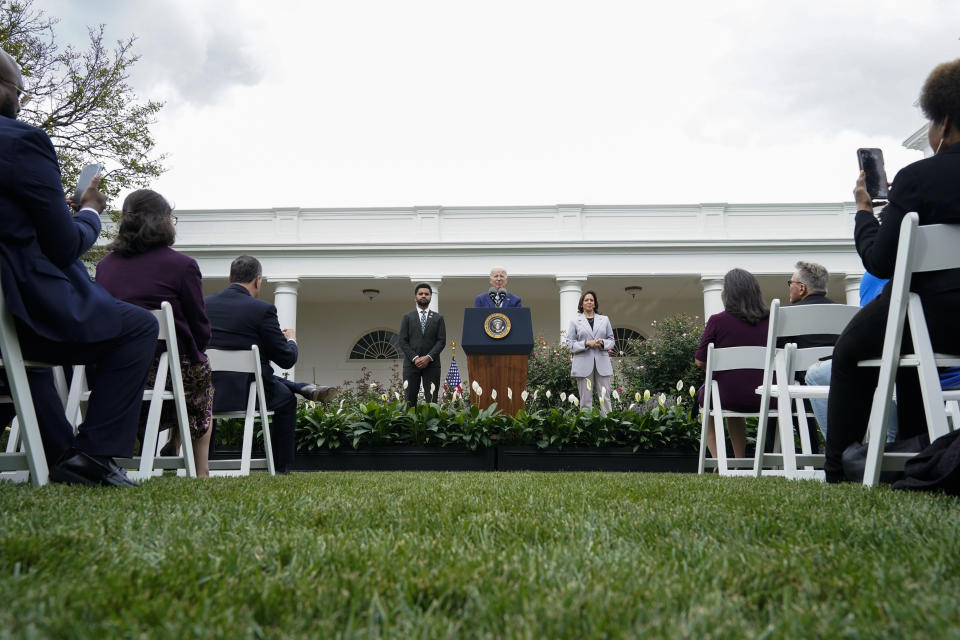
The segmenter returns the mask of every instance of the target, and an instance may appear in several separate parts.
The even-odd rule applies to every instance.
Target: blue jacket
[[[476,296],[474,308],[483,308],[487,307],[492,308],[497,308],[487,292]],[[520,307],[522,306],[520,297],[507,293],[502,305],[502,307]]]
[[[119,307],[115,299],[100,286],[92,282],[86,269],[79,259],[96,241],[101,227],[99,216],[91,211],[82,211],[73,216],[65,201],[57,155],[47,134],[40,129],[0,115],[0,271],[5,299],[10,313],[39,336],[53,341],[86,343],[112,339],[119,334],[121,327]]]

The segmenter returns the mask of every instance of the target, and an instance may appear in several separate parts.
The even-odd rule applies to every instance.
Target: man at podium
[[[502,267],[493,267],[490,272],[490,286],[488,292],[478,295],[475,300],[475,308],[487,308],[522,307],[521,298],[507,292],[506,285],[508,279],[506,269]]]

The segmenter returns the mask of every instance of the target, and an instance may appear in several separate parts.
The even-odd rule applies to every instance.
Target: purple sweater
[[[767,340],[769,318],[765,318],[755,325],[751,325],[728,312],[724,311],[713,315],[708,320],[695,356],[698,361],[706,362],[708,345],[712,342],[716,348],[739,346],[766,346]],[[757,411],[760,406],[760,396],[755,393],[756,388],[762,384],[763,370],[732,370],[714,373],[714,377],[720,389],[721,401],[725,410],[744,412]],[[702,408],[704,390],[702,386],[698,394],[698,400]]]
[[[205,310],[199,266],[195,260],[168,247],[158,247],[141,254],[125,258],[112,251],[97,264],[96,281],[117,299],[151,310],[159,309],[163,301],[169,301],[172,306],[180,355],[191,362],[201,362],[207,359],[204,352],[211,336],[211,328]]]

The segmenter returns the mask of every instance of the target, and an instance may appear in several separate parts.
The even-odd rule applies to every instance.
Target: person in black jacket
[[[399,335],[399,344],[403,357],[403,377],[406,385],[405,397],[408,404],[415,405],[418,399],[420,387],[422,382],[428,402],[436,402],[440,384],[441,370],[439,355],[445,346],[446,338],[444,317],[436,312],[428,309],[432,296],[432,287],[427,283],[420,283],[415,286],[416,309],[407,313],[402,317]]]
[[[854,191],[857,207],[854,236],[856,247],[866,270],[880,278],[891,278],[894,272],[900,225],[906,213],[916,211],[921,225],[960,222],[960,63],[959,59],[938,65],[928,77],[921,92],[920,107],[930,122],[928,138],[935,155],[908,165],[897,174],[889,191],[889,203],[884,207],[879,220],[874,217],[874,204],[865,187],[865,174],[861,172]],[[880,357],[891,294],[889,282],[880,294],[854,317],[837,341],[833,355],[825,469],[827,482],[843,481],[842,455],[846,447],[863,439],[868,423],[872,400],[879,374],[877,368],[858,368],[858,360]],[[934,351],[956,353],[960,350],[960,332],[956,329],[957,311],[960,307],[960,268],[914,275],[910,289],[921,297]],[[899,418],[899,439],[906,439],[927,431],[916,368],[898,368],[897,395]],[[908,331],[904,331],[903,347],[905,353],[913,349]]]
[[[261,367],[268,408],[275,412],[271,424],[274,463],[277,473],[286,472],[295,455],[296,393],[312,399],[322,399],[329,389],[303,383],[296,383],[274,375],[270,364],[271,360],[282,368],[293,367],[299,357],[295,333],[292,329],[280,329],[276,306],[258,299],[262,283],[261,266],[258,260],[251,256],[240,256],[231,263],[228,288],[205,298],[205,306],[212,330],[208,349],[247,350],[256,343],[260,351]],[[251,375],[239,373],[213,372],[214,412],[243,410],[246,406]],[[211,448],[215,439],[211,437]]]

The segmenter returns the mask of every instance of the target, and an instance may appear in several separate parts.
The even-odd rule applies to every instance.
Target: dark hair
[[[586,295],[592,295],[594,299],[595,304],[594,308],[594,312],[599,312],[599,302],[597,296],[595,292],[591,290],[586,290],[588,291],[583,292],[578,302],[578,312],[583,314],[583,301]]]
[[[769,309],[764,303],[759,284],[755,276],[747,271],[736,267],[725,274],[723,284],[723,294],[725,310],[732,315],[752,325],[756,325],[769,315]]]
[[[420,289],[425,288],[431,291],[431,296],[433,292],[432,287],[430,284],[421,282],[415,286],[415,292],[414,290],[415,295],[418,293]]]
[[[108,245],[107,249],[125,257],[141,254],[153,248],[170,246],[174,244],[176,232],[171,216],[172,208],[163,196],[151,189],[140,189],[129,194],[123,202],[119,229],[116,238]]]
[[[924,115],[934,124],[940,124],[944,122],[945,118],[949,117],[953,126],[960,129],[960,59],[939,64],[928,76],[922,88],[919,102]]]
[[[233,260],[231,264],[229,277],[230,283],[246,284],[254,281],[262,272],[261,263],[255,258],[248,255],[241,255]]]

